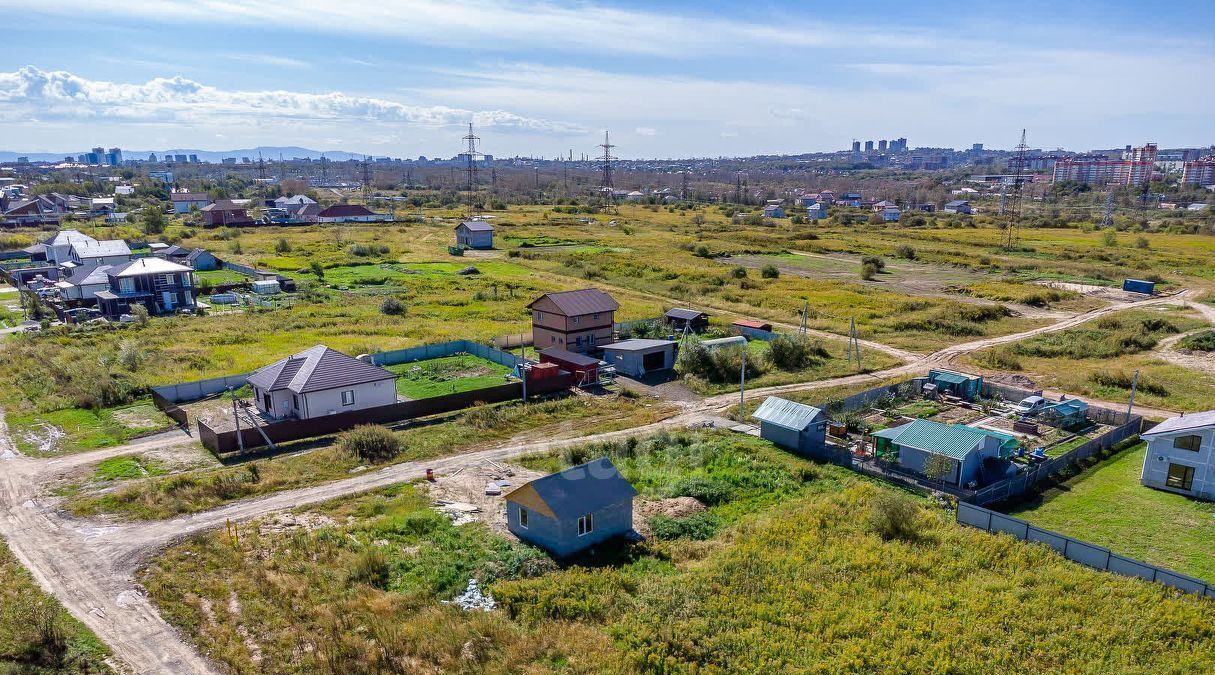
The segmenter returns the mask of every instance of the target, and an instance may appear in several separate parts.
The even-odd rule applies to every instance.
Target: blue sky
[[[449,156],[459,151],[462,124],[475,121],[484,151],[500,156],[592,153],[608,128],[622,158],[712,156],[843,149],[854,139],[907,137],[912,146],[1011,147],[1026,126],[1031,146],[1085,149],[1155,141],[1166,147],[1215,143],[1215,94],[1210,84],[1215,67],[1215,2],[869,2],[538,2],[531,0],[419,0],[171,1],[61,0],[39,3],[0,1],[7,25],[0,57],[0,150],[67,152],[98,145],[140,148],[195,147],[214,150],[262,145],[295,145],[397,156]]]

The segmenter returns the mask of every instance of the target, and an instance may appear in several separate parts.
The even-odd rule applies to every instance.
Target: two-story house
[[[189,267],[154,257],[147,257],[111,267],[106,273],[109,289],[95,293],[99,308],[105,318],[116,319],[130,312],[132,305],[143,305],[151,315],[167,314],[182,308],[195,308],[193,270]]]
[[[1189,414],[1169,419],[1140,435],[1147,443],[1146,454],[1141,475],[1141,483],[1146,486],[1180,493],[1208,500],[1215,499],[1215,410]]]
[[[608,294],[598,289],[586,289],[545,294],[527,306],[533,311],[533,344],[538,349],[555,347],[578,353],[592,352],[613,340],[614,314],[620,305]]]

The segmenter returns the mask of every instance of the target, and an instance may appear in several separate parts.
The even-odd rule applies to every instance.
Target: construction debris
[[[453,502],[442,500],[435,500],[435,509],[448,516],[452,521],[455,526],[477,521],[477,516],[482,510],[479,506],[465,502]]]
[[[482,460],[453,468],[450,473],[440,470],[434,472],[434,481],[425,483],[435,509],[451,518],[455,524],[461,524],[475,520],[486,524],[503,536],[511,536],[506,526],[506,514],[504,494],[525,483],[544,474],[519,467],[488,460]]]
[[[470,578],[466,591],[449,601],[443,601],[444,604],[453,604],[466,611],[480,610],[488,612],[494,609],[496,605],[495,601],[492,596],[487,593],[482,592],[476,579]]]

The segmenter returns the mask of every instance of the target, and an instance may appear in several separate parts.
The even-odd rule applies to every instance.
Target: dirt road
[[[714,418],[738,400],[737,394],[725,394],[687,405],[683,413],[655,424],[579,438],[492,447],[448,458],[404,463],[320,485],[234,502],[208,512],[163,521],[118,524],[69,518],[41,500],[41,486],[63,471],[104,458],[194,441],[184,434],[167,434],[126,446],[54,459],[31,459],[16,454],[0,413],[0,531],[17,557],[41,585],[107,643],[126,669],[141,673],[213,673],[215,669],[168,625],[134,584],[133,575],[141,561],[172,541],[217,527],[228,521],[242,521],[274,512],[354,494],[421,477],[428,467],[444,473],[464,464],[489,459],[504,461],[524,454],[698,424]],[[862,383],[917,372],[934,365],[944,365],[963,354],[1045,333],[1063,330],[1105,314],[1133,307],[1174,302],[1190,297],[1183,295],[1102,308],[1029,331],[952,346],[927,356],[907,354],[909,363],[885,371],[818,382],[763,388],[748,393],[754,396]],[[1215,323],[1215,311],[1206,314]]]

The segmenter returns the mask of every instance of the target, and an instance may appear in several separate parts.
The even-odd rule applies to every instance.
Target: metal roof
[[[616,351],[637,352],[660,348],[673,348],[675,343],[669,340],[651,339],[642,339],[638,338],[609,344],[603,346],[604,351]]]
[[[1168,433],[1215,427],[1215,410],[1188,414],[1166,420],[1148,431],[1142,433],[1141,436],[1148,437]]]
[[[530,486],[558,519],[573,519],[592,513],[633,498],[639,493],[619,472],[609,458],[602,457],[554,474],[533,480],[505,496],[507,500]]]
[[[587,367],[592,366],[596,366],[600,363],[599,359],[573,352],[557,347],[549,347],[539,351],[539,354],[575,366]]]
[[[824,413],[821,409],[805,404],[799,403],[774,396],[769,396],[752,415],[752,417],[773,425],[792,430],[802,431]]]
[[[605,312],[612,312],[619,309],[619,304],[608,294],[596,288],[589,288],[579,290],[548,293],[529,304],[528,308],[532,307],[546,298],[555,305],[560,312],[566,316],[577,316]]]
[[[744,319],[734,320],[733,325],[738,326],[757,329],[767,330],[771,329],[771,324],[769,323],[756,320]]]
[[[286,389],[296,393],[308,393],[396,378],[395,374],[376,365],[348,356],[322,345],[318,345],[264,367],[253,374],[248,381],[251,385],[267,391]]]
[[[978,379],[977,376],[968,375],[951,371],[935,370],[930,372],[930,379],[943,381],[948,383],[957,384],[961,384]]]
[[[372,211],[361,205],[353,204],[336,204],[328,207],[318,214],[319,217],[348,217],[376,215]]]
[[[209,194],[204,192],[175,192],[171,194],[171,201],[210,201]]]
[[[184,272],[192,272],[192,268],[155,257],[145,257],[120,265],[116,265],[109,270],[108,274],[118,278],[138,276],[148,274],[162,274]]]
[[[999,439],[1002,445],[1015,439],[1009,435],[960,425],[952,425],[926,420],[918,419],[908,424],[876,432],[872,435],[877,437],[890,439],[895,444],[961,460],[981,446],[985,438],[990,436]]]
[[[463,227],[471,231],[486,231],[490,232],[494,231],[494,227],[489,223],[482,221],[462,221],[456,228]]]
[[[684,320],[694,320],[703,317],[707,317],[706,312],[685,308],[672,308],[665,313],[665,316],[669,318]]]
[[[74,253],[81,258],[130,255],[131,251],[125,240],[79,240],[72,242],[71,247]]]

